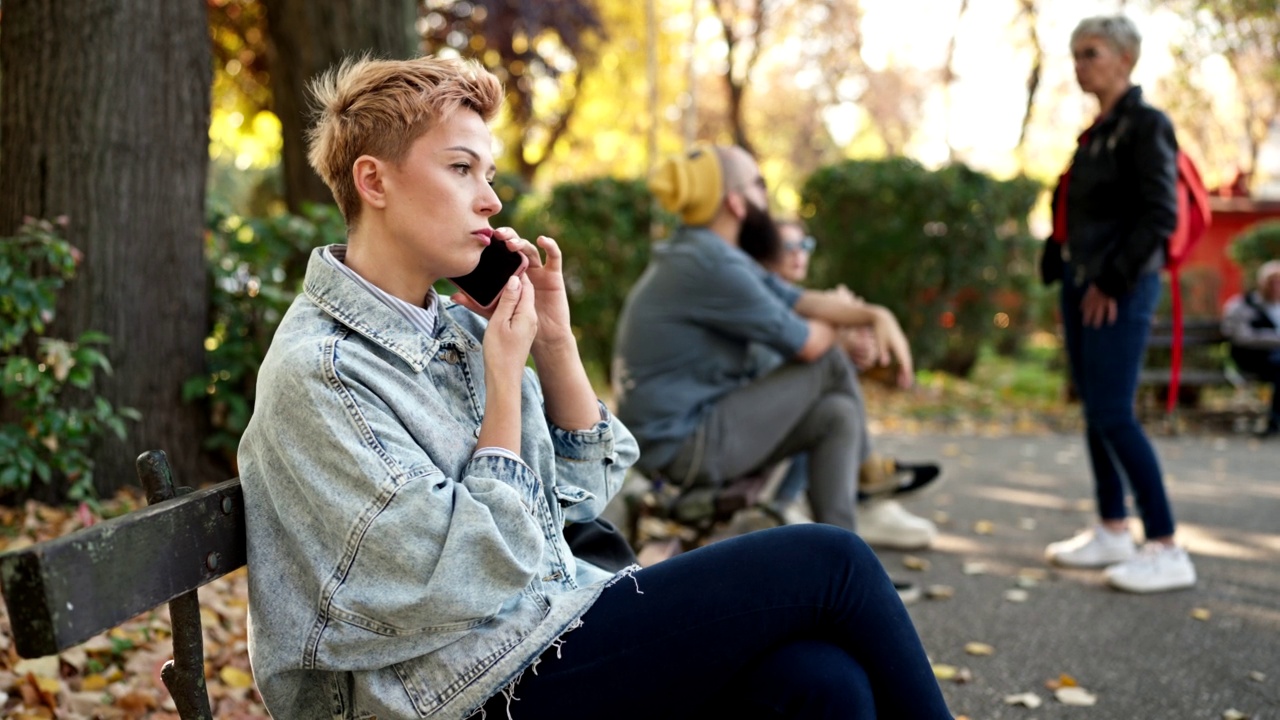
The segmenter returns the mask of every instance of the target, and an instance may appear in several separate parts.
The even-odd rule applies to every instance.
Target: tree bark
[[[286,204],[292,212],[299,212],[304,202],[333,203],[332,194],[307,163],[305,137],[312,103],[307,93],[307,83],[347,57],[367,52],[376,57],[398,59],[412,57],[419,47],[414,30],[417,9],[413,0],[270,0],[266,5],[270,55],[268,61],[271,77],[274,111],[281,123],[283,140],[282,161]]]
[[[213,472],[199,450],[206,426],[199,409],[181,402],[182,382],[205,371],[203,341],[207,328],[207,288],[203,254],[204,200],[212,72],[205,4],[202,0],[79,0],[75,2],[6,2],[0,44],[0,235],[11,235],[24,217],[70,217],[69,240],[85,253],[76,278],[65,288],[52,336],[71,339],[92,328],[112,337],[108,352],[115,374],[101,375],[94,391],[117,405],[139,409],[142,422],[130,425],[128,441],[107,440],[94,453],[96,485],[104,493],[135,483],[134,458],[145,449],[168,451],[184,484],[210,479]]]

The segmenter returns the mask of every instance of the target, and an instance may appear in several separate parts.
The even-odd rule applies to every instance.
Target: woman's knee
[[[870,563],[878,566],[879,562],[874,553],[862,538],[850,531],[833,525],[818,523],[785,526],[771,531],[778,534],[777,541],[780,545],[789,546],[793,552],[802,557],[823,560],[838,564],[850,563],[856,567]]]

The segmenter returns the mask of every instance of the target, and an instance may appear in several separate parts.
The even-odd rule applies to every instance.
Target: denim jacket
[[[527,370],[522,389],[522,446],[518,457],[474,452],[485,401],[481,345],[485,322],[466,309],[443,299],[435,336],[427,336],[325,260],[319,248],[310,257],[303,291],[286,313],[260,370],[255,411],[238,448],[248,539],[251,662],[267,709],[277,718],[463,718],[511,683],[574,626],[610,580],[610,574],[573,557],[562,536],[563,523],[593,519],[619,487],[638,450],[630,433],[601,406],[602,422],[585,431],[565,431],[547,421],[537,375]]]

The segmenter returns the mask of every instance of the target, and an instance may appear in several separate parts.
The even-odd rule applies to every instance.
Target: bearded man
[[[895,318],[884,309],[852,301],[847,293],[802,291],[763,269],[752,257],[780,244],[779,231],[770,215],[765,183],[755,159],[741,147],[698,144],[685,154],[663,160],[649,179],[649,188],[664,207],[680,215],[682,222],[669,241],[656,244],[648,267],[628,294],[617,328],[613,364],[618,414],[637,437],[642,453],[637,465],[649,478],[659,474],[686,489],[720,485],[805,452],[809,457],[808,499],[815,521],[856,531],[857,485],[860,464],[869,454],[869,440],[860,388],[848,358],[837,343],[837,326],[869,326],[880,358],[911,368],[910,348]],[[903,534],[926,535],[925,546],[937,532],[931,521],[912,515],[891,499],[865,504],[863,514],[875,510],[877,525],[896,522]],[[768,346],[789,360],[763,377],[756,372],[752,344]]]

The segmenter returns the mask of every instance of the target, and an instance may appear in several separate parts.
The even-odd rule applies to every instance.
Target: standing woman
[[[1174,543],[1174,521],[1157,456],[1134,411],[1138,377],[1151,321],[1161,288],[1158,273],[1165,259],[1165,242],[1176,225],[1176,140],[1171,122],[1162,112],[1143,101],[1141,89],[1129,79],[1139,56],[1141,38],[1133,22],[1122,16],[1085,18],[1074,31],[1070,40],[1077,81],[1083,91],[1096,97],[1100,107],[1097,121],[1081,135],[1071,166],[1062,179],[1054,202],[1054,243],[1047,243],[1048,256],[1061,250],[1062,314],[1071,371],[1084,408],[1086,435],[1100,517],[1100,524],[1070,539],[1047,546],[1049,561],[1069,567],[1105,567],[1109,585],[1130,592],[1160,592],[1195,585],[1195,569],[1186,551]],[[1146,543],[1138,550],[1129,532],[1126,517],[1126,481],[1143,522]],[[1059,273],[1049,271],[1047,281]]]

